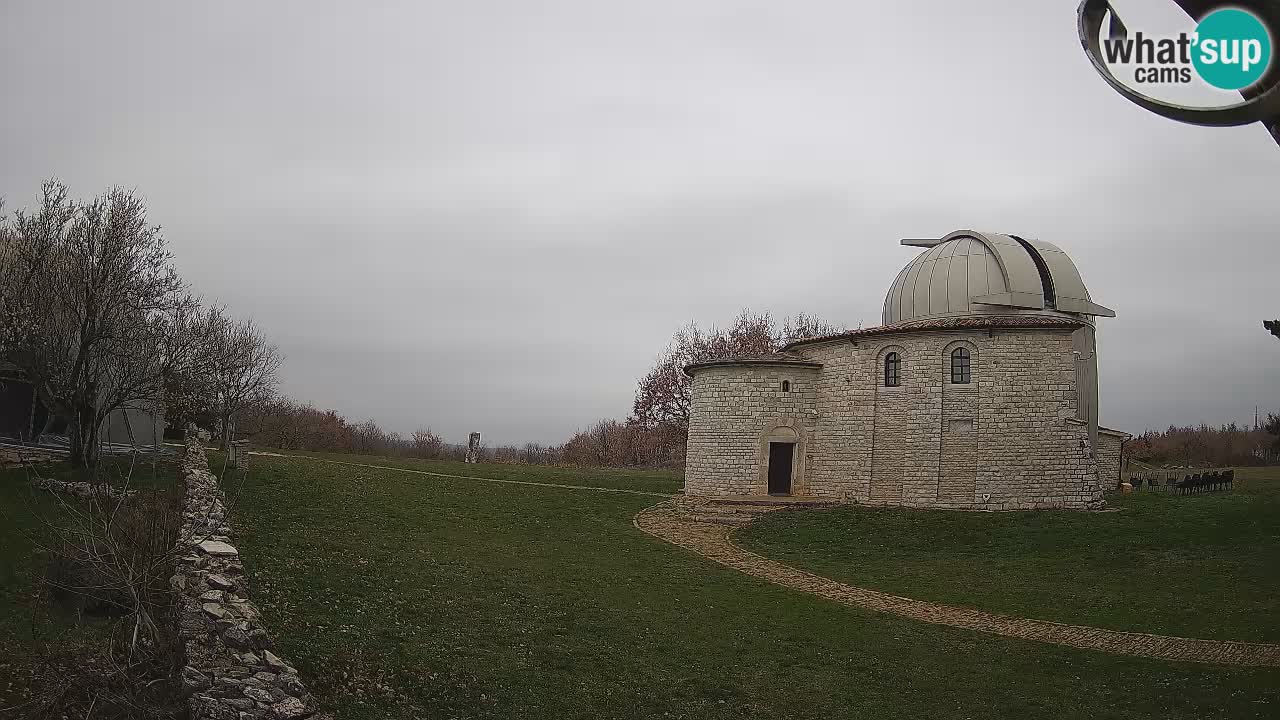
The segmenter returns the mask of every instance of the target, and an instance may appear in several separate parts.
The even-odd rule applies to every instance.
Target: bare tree
[[[0,306],[0,343],[33,383],[44,403],[70,419],[71,460],[96,471],[99,449],[99,432],[106,415],[124,406],[157,404],[164,394],[164,375],[159,350],[164,329],[164,316],[182,287],[159,227],[147,223],[145,202],[133,192],[114,187],[86,204],[70,201],[65,185],[50,180],[42,186],[41,205],[34,213],[18,211],[6,238]]]
[[[677,330],[667,348],[659,357],[657,362],[639,382],[633,407],[632,422],[646,428],[669,426],[687,428],[691,401],[690,394],[691,381],[683,369],[693,363],[725,358],[768,355],[792,341],[842,332],[845,328],[824,322],[815,316],[802,314],[784,320],[781,329],[769,313],[756,314],[744,309],[728,329],[701,330],[694,322]]]
[[[549,449],[540,444],[533,442],[529,442],[524,445],[521,455],[521,461],[527,464],[546,464]]]
[[[779,345],[783,346],[792,342],[843,333],[848,329],[844,326],[826,322],[815,315],[807,314],[802,312],[792,317],[784,319]]]
[[[28,538],[45,566],[43,581],[50,601],[77,612],[114,617],[93,657],[61,669],[58,683],[43,683],[24,706],[11,706],[25,717],[83,717],[88,718],[179,717],[180,703],[163,684],[185,664],[176,623],[171,621],[175,598],[170,583],[181,548],[174,545],[183,518],[181,492],[133,489],[130,484],[144,472],[143,465],[121,466],[116,488],[99,487],[75,500],[53,492],[52,503],[30,499],[25,513],[43,527]],[[52,477],[42,477],[38,466],[26,467],[33,486],[51,488],[60,481]],[[0,506],[0,522],[12,522],[8,509]],[[86,654],[99,643],[95,640],[82,645]]]
[[[228,318],[222,312],[215,310],[209,322],[211,327],[214,375],[221,448],[229,449],[234,421],[250,406],[267,402],[274,396],[278,383],[278,373],[282,360],[277,347],[269,342],[255,323],[248,319],[236,321]]]
[[[443,440],[428,427],[416,430],[412,435],[411,440],[414,454],[418,457],[430,459],[440,458],[443,447]]]
[[[219,351],[225,326],[223,309],[216,306],[204,307],[196,296],[184,291],[176,294],[161,323],[159,358],[165,389],[164,395],[166,416],[171,426],[184,427],[193,422],[207,421],[218,404],[218,387]]]
[[[615,430],[619,425],[616,420],[600,420],[588,431],[596,457],[596,464],[600,466],[608,466],[612,458],[611,454],[614,450],[614,441],[617,436]]]
[[[374,454],[387,447],[387,434],[375,420],[370,419],[352,425],[353,452],[360,454]]]

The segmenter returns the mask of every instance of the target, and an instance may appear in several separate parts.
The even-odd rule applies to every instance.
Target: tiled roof
[[[692,375],[692,371],[706,367],[732,365],[776,365],[795,366],[819,368],[821,364],[791,353],[783,352],[772,352],[770,353],[720,358],[692,363],[683,369],[686,374]]]
[[[801,345],[843,339],[854,339],[864,337],[931,330],[982,329],[991,328],[1057,328],[1072,329],[1084,326],[1083,322],[1069,318],[1058,316],[1023,314],[1016,315],[974,315],[958,317],[947,317],[916,320],[891,325],[857,329],[842,333],[799,340],[785,346],[784,351]]]

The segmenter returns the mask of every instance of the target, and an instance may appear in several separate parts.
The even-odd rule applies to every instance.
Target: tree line
[[[234,316],[222,305],[204,301],[178,273],[161,227],[149,222],[145,200],[134,191],[115,186],[87,200],[73,198],[66,184],[52,179],[42,184],[34,206],[0,215],[0,359],[18,367],[34,389],[37,401],[51,412],[39,435],[64,422],[72,461],[92,471],[99,465],[103,422],[117,409],[163,412],[168,427],[180,429],[192,424],[214,431],[224,449],[235,436],[247,437],[260,447],[461,459],[466,448],[445,442],[428,427],[406,436],[383,428],[373,419],[354,423],[333,410],[324,410],[277,394],[282,355],[252,319]],[[743,310],[728,328],[701,328],[693,322],[679,329],[649,372],[638,383],[632,415],[624,420],[602,419],[557,446],[532,443],[481,448],[482,459],[497,462],[624,466],[682,466],[688,430],[690,380],[682,371],[691,362],[774,352],[794,340],[843,330],[804,313],[777,323],[770,314]]]
[[[678,329],[651,369],[638,382],[632,415],[624,419],[601,419],[572,435],[564,444],[483,445],[479,456],[484,462],[621,467],[682,467],[687,443],[691,380],[682,369],[692,362],[775,352],[794,340],[841,332],[845,329],[804,313],[777,322],[770,314],[743,310],[727,328],[703,328],[692,322]],[[466,446],[444,441],[429,428],[421,428],[408,435],[382,428],[374,419],[354,422],[332,410],[324,410],[286,398],[274,397],[245,409],[237,427],[258,445],[286,449],[397,456],[462,461]]]
[[[375,420],[352,421],[333,410],[324,410],[283,397],[276,397],[246,409],[239,421],[238,431],[251,439],[256,446],[281,449],[463,461],[466,451],[466,445],[446,442],[428,426],[407,435],[385,429]],[[618,420],[600,420],[561,445],[533,443],[492,445],[482,444],[479,453],[480,462],[545,465],[615,466],[664,466],[668,446],[683,446],[683,437],[669,439],[664,443],[657,442],[659,435]]]
[[[702,327],[692,322],[678,329],[652,366],[637,382],[631,415],[623,419],[602,419],[575,433],[562,445],[523,444],[481,447],[482,462],[621,467],[682,467],[687,443],[692,379],[683,372],[689,364],[731,357],[774,354],[793,341],[845,332],[846,328],[803,313],[777,322],[771,314],[743,309],[728,327]],[[250,409],[242,426],[260,444],[273,447],[440,459],[463,460],[464,445],[446,443],[427,427],[407,436],[383,429],[373,420],[353,423],[331,410],[321,410],[283,398]],[[1280,416],[1271,415],[1261,428],[1247,428],[1232,424],[1219,427],[1171,427],[1163,431],[1149,430],[1125,444],[1125,456],[1155,465],[1236,466],[1280,462]]]
[[[234,316],[223,306],[202,300],[178,274],[161,228],[149,222],[145,201],[132,191],[116,187],[88,200],[73,199],[65,185],[52,179],[42,185],[35,207],[0,216],[0,359],[20,368],[51,417],[65,421],[72,460],[90,470],[98,466],[102,423],[114,411],[127,408],[162,409],[171,428],[193,423],[216,432],[224,448],[237,432],[263,447],[461,459],[466,448],[445,442],[428,427],[406,436],[371,421],[353,422],[334,412],[277,395],[281,354],[252,319]],[[693,322],[679,329],[637,385],[630,417],[599,420],[558,446],[532,443],[482,448],[482,458],[489,461],[612,466],[682,467],[691,407],[691,378],[683,372],[689,364],[729,357],[769,355],[797,340],[843,332],[845,328],[804,313],[781,320],[745,309],[726,328],[702,327]],[[1280,420],[1270,415],[1267,430],[1198,427],[1144,433],[1126,446],[1132,457],[1155,463],[1178,461],[1226,465],[1270,461],[1276,451],[1260,449],[1280,431]],[[1280,323],[1266,322],[1266,329],[1280,337]]]
[[[1179,427],[1171,426],[1164,430],[1148,430],[1125,443],[1124,454],[1126,458],[1154,466],[1214,467],[1268,465],[1280,462],[1280,415],[1268,414],[1266,422],[1257,427],[1240,426],[1235,423],[1214,427],[1207,425]]]

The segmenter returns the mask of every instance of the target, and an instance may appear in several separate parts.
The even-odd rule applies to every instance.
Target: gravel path
[[[673,501],[666,501],[641,511],[633,522],[640,530],[744,573],[780,585],[848,605],[891,613],[915,620],[1023,639],[1120,654],[1170,660],[1244,666],[1280,667],[1280,644],[1196,639],[1121,631],[1007,616],[976,610],[921,601],[848,585],[801,570],[742,549],[730,540],[731,527],[689,520]]]

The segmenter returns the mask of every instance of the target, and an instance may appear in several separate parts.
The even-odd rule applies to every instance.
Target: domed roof
[[[1050,243],[1008,235],[961,230],[936,240],[903,240],[902,244],[928,248],[900,272],[888,292],[883,309],[883,323],[887,326],[924,318],[989,314],[1040,314],[1115,317],[1112,310],[1093,303],[1073,262],[1062,250]]]

